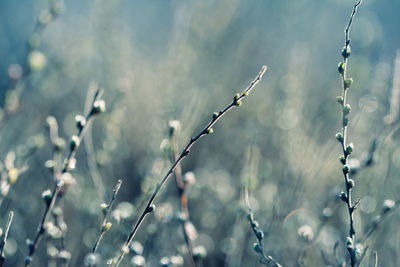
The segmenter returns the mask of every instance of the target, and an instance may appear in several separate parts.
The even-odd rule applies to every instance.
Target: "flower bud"
[[[347,45],[343,47],[342,51],[342,55],[344,58],[348,58],[350,56],[351,52],[350,46],[348,45]]]
[[[80,130],[84,128],[86,124],[86,120],[85,117],[84,117],[81,115],[76,115],[75,118],[77,128]]]
[[[350,143],[350,144],[346,146],[345,151],[348,155],[352,153],[353,151],[353,143]]]
[[[146,213],[150,213],[155,211],[155,206],[156,205],[152,204],[146,209]]]
[[[354,180],[350,179],[347,181],[347,188],[350,189],[354,187]]]
[[[386,199],[383,204],[383,213],[385,213],[394,208],[396,204],[395,201],[394,201],[390,199]]]
[[[49,205],[52,199],[52,193],[50,189],[46,189],[48,190],[43,191],[41,197],[42,195],[42,198],[45,202],[48,206]]]
[[[104,216],[106,214],[108,209],[108,205],[106,203],[102,203],[100,206],[100,208]]]
[[[95,115],[102,113],[104,113],[106,110],[105,101],[103,100],[98,100],[93,103],[92,114]]]
[[[341,96],[337,96],[337,98],[336,99],[339,104],[343,105],[344,101],[343,97]]]
[[[107,231],[111,228],[112,224],[111,222],[108,222],[102,226],[102,230],[103,232]]]
[[[343,108],[343,115],[345,116],[349,115],[351,108],[349,104],[346,104]]]
[[[353,81],[353,79],[351,78],[347,79],[344,81],[344,88],[347,89],[352,85]]]
[[[339,158],[340,162],[344,165],[346,162],[345,156],[343,155],[342,154]]]
[[[262,249],[260,245],[258,243],[254,243],[253,246],[254,251],[256,251],[258,253],[262,253]]]
[[[206,134],[212,134],[213,132],[213,128],[209,128],[206,130]]]
[[[346,67],[346,63],[342,62],[341,61],[338,65],[338,70],[340,74],[344,74],[344,72]]]
[[[337,133],[335,137],[336,137],[336,138],[339,142],[343,142],[343,137],[342,133]]]
[[[345,193],[346,192],[342,192],[339,194],[339,198],[344,202],[347,202],[348,199]]]
[[[80,140],[78,136],[77,135],[73,135],[71,138],[70,143],[70,149],[73,150],[74,150],[79,147],[80,143]]]
[[[343,168],[343,172],[344,174],[348,174],[350,171],[350,166],[348,165],[344,165]]]
[[[262,230],[258,229],[257,231],[256,229],[256,235],[259,240],[263,239],[264,237],[264,232]]]
[[[353,246],[353,241],[351,237],[347,237],[346,243],[346,247],[348,248],[352,248]]]
[[[214,111],[212,118],[213,116],[213,120],[214,120],[218,117],[219,113],[215,112]]]

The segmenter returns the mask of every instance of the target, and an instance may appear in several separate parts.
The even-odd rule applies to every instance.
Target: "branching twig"
[[[266,261],[272,263],[276,267],[283,267],[279,263],[270,256],[265,254],[262,243],[262,239],[264,238],[264,233],[262,230],[258,228],[258,223],[254,218],[254,214],[252,211],[250,204],[247,187],[246,189],[245,187],[245,203],[248,209],[247,219],[249,220],[250,224],[255,235],[257,239],[257,243],[254,243],[253,248],[256,252],[260,254]]]
[[[112,209],[112,206],[116,198],[121,186],[122,182],[122,180],[118,180],[113,192],[112,196],[108,204],[103,203],[101,206],[102,212],[103,210],[104,217],[100,231],[99,235],[92,249],[92,253],[95,254],[101,241],[105,233],[109,230],[111,226],[111,222],[108,222],[109,215]],[[94,263],[89,266],[94,266]]]
[[[3,267],[4,265],[5,258],[3,254],[3,251],[7,241],[7,237],[10,229],[14,214],[13,211],[10,211],[9,216],[4,233],[1,235],[0,246],[0,267]]]
[[[62,176],[71,170],[75,168],[75,155],[84,135],[85,131],[86,131],[95,115],[99,114],[105,111],[105,104],[103,100],[100,99],[104,90],[98,90],[95,95],[92,104],[92,109],[84,119],[83,117],[77,121],[78,133],[77,135],[72,136],[70,143],[70,149],[61,172],[55,183],[51,196],[49,196],[46,203],[47,205],[38,228],[38,231],[33,241],[28,241],[28,247],[29,251],[28,255],[25,259],[25,266],[29,266],[32,261],[32,257],[36,250],[45,231],[45,225],[55,204],[57,198],[62,190],[68,188],[64,188],[65,182]]]
[[[351,52],[350,47],[349,31],[358,7],[362,2],[362,0],[358,0],[354,7],[347,26],[345,30],[345,45],[342,50],[343,62],[339,63],[338,68],[342,78],[342,95],[337,98],[342,107],[342,131],[336,135],[337,140],[341,143],[343,153],[340,157],[340,160],[343,165],[343,169],[346,191],[340,194],[341,199],[346,203],[348,209],[350,226],[349,235],[347,242],[347,247],[350,257],[352,267],[356,266],[356,258],[354,236],[355,234],[353,214],[359,202],[359,200],[352,204],[351,194],[351,190],[354,185],[354,181],[349,178],[350,168],[348,164],[348,156],[353,152],[353,145],[351,142],[348,146],[346,142],[347,136],[348,116],[350,112],[350,105],[346,103],[347,97],[347,93],[353,81],[351,78],[347,79],[347,68],[348,58]]]
[[[197,136],[191,138],[189,142],[185,147],[179,156],[172,165],[165,176],[161,180],[157,185],[155,190],[144,209],[122,248],[122,251],[117,261],[114,266],[119,266],[119,265],[127,251],[127,249],[132,241],[136,233],[143,221],[147,214],[153,211],[155,207],[154,207],[153,203],[160,190],[174,171],[177,166],[189,153],[192,146],[202,137],[213,132],[212,128],[219,119],[226,114],[226,112],[233,108],[242,104],[242,99],[246,97],[253,89],[260,80],[265,73],[268,67],[264,66],[261,69],[261,70],[257,76],[245,90],[240,94],[236,94],[232,102],[226,107],[222,111],[214,113],[212,119],[200,132]]]

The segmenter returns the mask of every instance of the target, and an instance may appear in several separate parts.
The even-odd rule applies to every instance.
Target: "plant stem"
[[[10,211],[9,213],[9,217],[6,225],[5,232],[2,234],[0,242],[0,267],[2,267],[4,266],[5,258],[3,252],[4,249],[6,245],[8,234],[10,229],[14,214],[13,211]]]
[[[212,120],[203,128],[197,136],[191,138],[189,142],[185,147],[179,156],[172,165],[166,174],[157,185],[155,190],[149,200],[147,204],[133,228],[124,245],[121,253],[115,265],[115,267],[119,266],[126,252],[126,248],[130,245],[136,233],[143,221],[146,215],[151,212],[152,209],[150,208],[163,185],[165,184],[170,176],[178,165],[190,152],[191,147],[202,137],[212,132],[212,128],[219,119],[224,116],[226,112],[236,106],[240,106],[241,100],[249,94],[261,79],[267,70],[267,66],[263,66],[257,76],[250,84],[242,93],[241,95],[235,96],[234,100],[226,107],[218,113],[214,113]]]

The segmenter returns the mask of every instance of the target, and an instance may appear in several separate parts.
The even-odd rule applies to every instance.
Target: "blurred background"
[[[144,204],[170,165],[169,121],[179,120],[178,145],[180,149],[210,121],[213,112],[221,110],[256,77],[262,65],[269,66],[266,75],[240,107],[229,112],[214,128],[214,133],[200,140],[182,164],[182,172],[194,182],[187,190],[193,243],[204,266],[259,266],[261,258],[252,248],[256,238],[246,218],[247,208],[244,202],[244,187],[248,189],[254,215],[265,235],[263,242],[265,252],[285,266],[335,266],[348,258],[345,242],[349,230],[347,209],[337,196],[345,187],[338,157],[342,151],[334,136],[341,128],[340,108],[335,97],[341,94],[341,81],[337,68],[344,42],[344,32],[355,1],[347,0],[306,0],[287,1],[258,0],[146,1],[108,0],[22,1],[2,0],[0,6],[0,82],[1,126],[0,132],[1,188],[0,225],[3,229],[11,209],[15,214],[5,251],[7,267],[21,265],[28,251],[25,240],[34,238],[45,207],[41,195],[44,190],[53,188],[53,178],[44,163],[53,157],[45,119],[51,115],[58,120],[60,136],[67,140],[77,132],[73,116],[83,113],[95,87],[103,88],[107,112],[95,120],[77,154],[77,168],[71,173],[75,181],[58,205],[62,211],[64,248],[60,247],[58,231],[48,231],[33,259],[32,266],[82,266],[88,262],[88,256],[100,230],[102,219],[100,204],[110,200],[116,180],[122,179],[123,183],[110,218],[113,225],[100,244],[96,258],[100,267],[118,254]],[[361,202],[355,214],[356,239],[362,238],[382,211],[386,199],[398,201],[400,164],[398,121],[400,82],[400,37],[398,33],[400,2],[387,0],[364,0],[350,30],[352,54],[349,60],[348,75],[355,80],[347,98],[352,108],[347,140],[354,143],[351,165],[355,182],[352,199],[360,198]],[[121,266],[142,266],[138,254],[143,256],[148,266],[191,266],[180,221],[179,197],[172,177],[156,200],[156,212],[146,218]],[[363,266],[372,266],[374,251],[378,252],[379,266],[399,266],[400,233],[398,226],[400,215],[395,210],[363,244]]]

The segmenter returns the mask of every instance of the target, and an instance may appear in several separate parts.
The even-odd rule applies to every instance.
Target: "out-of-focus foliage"
[[[28,54],[27,44],[31,39],[38,16],[44,19],[49,5],[46,0],[24,1],[2,0],[0,6],[0,106],[5,107],[10,83],[8,73],[9,66],[16,63],[33,69],[25,79],[17,110],[8,116],[3,109],[0,133],[0,157],[3,176],[13,182],[1,200],[0,225],[4,226],[10,209],[15,213],[5,252],[7,266],[21,265],[28,250],[24,240],[34,237],[45,206],[41,198],[42,191],[53,188],[53,179],[44,164],[53,155],[45,124],[47,115],[55,116],[60,124],[60,135],[67,140],[76,132],[74,116],[82,113],[89,88],[97,85],[106,89],[103,98],[107,103],[107,112],[96,120],[77,156],[77,168],[72,173],[76,181],[65,196],[61,205],[66,225],[65,248],[70,254],[69,266],[82,266],[85,261],[101,260],[101,267],[119,251],[143,205],[170,164],[167,154],[168,122],[172,119],[180,121],[182,129],[179,144],[180,148],[208,122],[212,114],[230,102],[234,94],[246,87],[262,65],[268,65],[268,72],[242,106],[226,115],[214,129],[214,133],[198,142],[182,165],[183,173],[192,172],[196,181],[187,192],[195,247],[204,255],[203,266],[258,266],[260,259],[251,246],[256,240],[246,218],[247,211],[243,199],[243,187],[248,186],[252,208],[265,235],[263,242],[266,253],[285,266],[324,266],[325,260],[334,258],[333,249],[338,241],[337,260],[348,258],[345,243],[348,232],[348,216],[345,206],[336,198],[344,185],[338,158],[340,151],[334,137],[340,126],[340,109],[335,100],[341,89],[336,65],[341,59],[345,28],[354,2],[346,0],[284,0],[221,0],[181,1],[73,0],[65,1],[65,11],[47,24],[34,51]],[[400,62],[395,69],[395,59],[400,57],[399,49],[400,1],[365,0],[351,28],[352,52],[348,69],[354,80],[348,99],[352,107],[348,136],[355,146],[351,159],[363,161],[374,138],[379,138],[373,164],[358,171],[352,198],[361,198],[361,203],[355,214],[356,237],[360,238],[379,213],[385,199],[398,199],[400,164],[399,134],[395,126],[388,127],[383,118],[389,113],[392,93],[400,74]],[[144,257],[149,267],[170,261],[178,267],[183,258],[185,267],[190,265],[179,217],[179,204],[176,186],[172,178],[156,201],[156,213],[148,216],[137,236],[122,266],[140,265]],[[399,266],[399,214],[395,212],[370,236],[364,263],[370,263],[374,249],[379,254],[379,266]],[[104,237],[96,255],[89,255],[97,237],[102,219],[100,204],[109,201],[116,179],[122,179],[123,183],[112,213],[112,227]],[[51,266],[57,253],[57,243],[46,237],[41,243],[32,264],[36,266]]]

